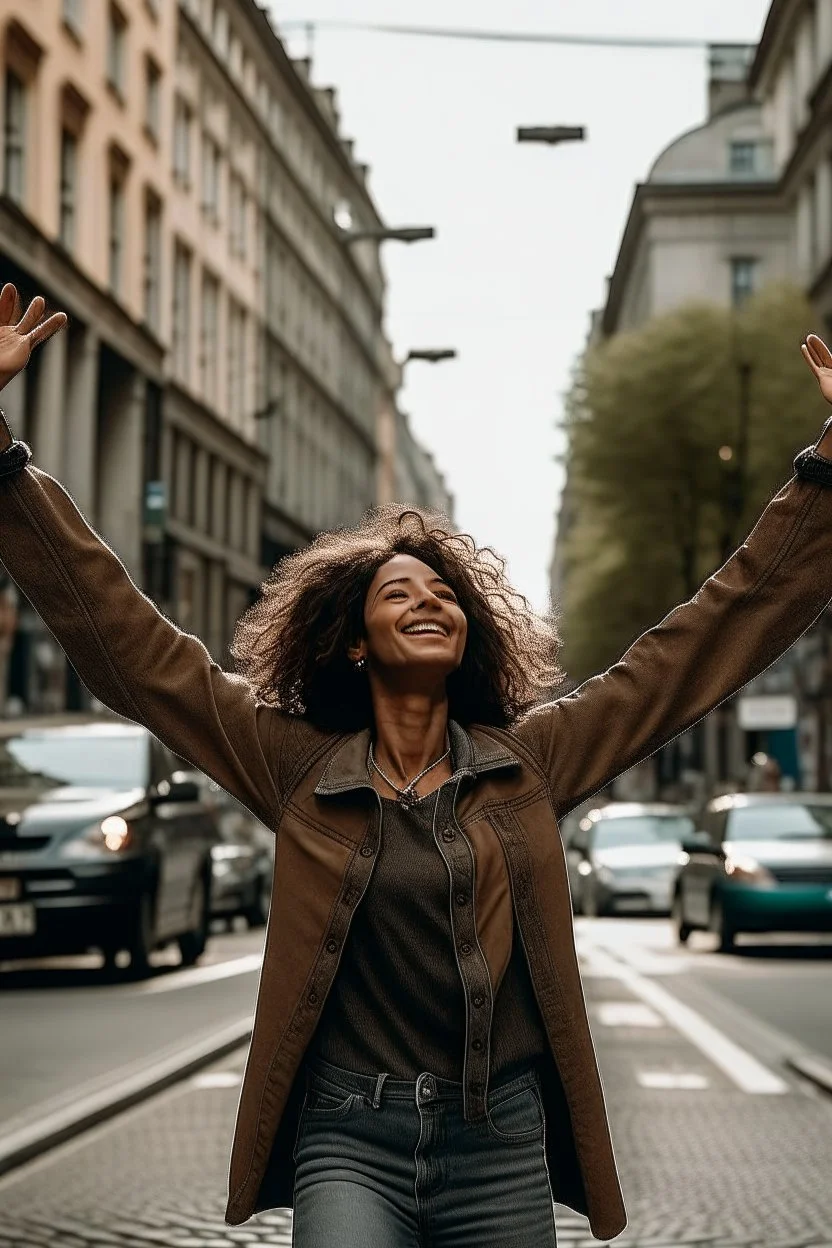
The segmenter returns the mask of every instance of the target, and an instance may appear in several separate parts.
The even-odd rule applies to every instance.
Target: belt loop
[[[381,1073],[378,1076],[372,1102],[372,1107],[377,1110],[380,1106],[381,1100],[381,1094],[383,1085],[388,1076],[388,1073]]]

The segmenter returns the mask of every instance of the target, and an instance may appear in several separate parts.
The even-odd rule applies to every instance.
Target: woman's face
[[[365,638],[349,652],[351,659],[366,655],[371,670],[419,669],[421,675],[445,677],[461,665],[467,634],[467,621],[452,589],[433,569],[414,556],[398,553],[379,568],[368,590],[364,610]]]

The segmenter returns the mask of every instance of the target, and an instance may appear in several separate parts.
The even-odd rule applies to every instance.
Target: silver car
[[[674,884],[678,872],[682,841],[694,833],[695,826],[692,816],[682,807],[660,803],[620,803],[609,804],[566,819],[562,825],[574,913],[590,916],[623,913],[670,914]]]

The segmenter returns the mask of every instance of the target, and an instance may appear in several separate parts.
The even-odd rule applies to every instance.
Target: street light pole
[[[410,362],[419,360],[433,364],[457,358],[457,351],[453,348],[432,348],[430,349],[413,349],[409,351],[403,362],[405,365]]]
[[[370,240],[379,242],[388,241],[399,241],[407,244],[433,239],[437,234],[434,226],[385,227],[381,225],[370,227],[355,227],[352,209],[347,201],[343,201],[335,206],[332,218],[337,232],[342,242],[349,244],[357,241]]]

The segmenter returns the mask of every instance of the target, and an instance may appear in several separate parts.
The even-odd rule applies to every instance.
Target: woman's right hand
[[[14,285],[7,283],[0,292],[0,391],[28,364],[33,349],[65,326],[68,320],[65,313],[57,312],[42,321],[46,301],[40,296],[35,297],[21,317],[18,294]]]

